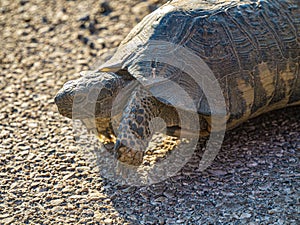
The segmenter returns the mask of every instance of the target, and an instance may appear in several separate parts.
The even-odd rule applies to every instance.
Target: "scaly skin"
[[[163,118],[166,122],[167,127],[173,128],[179,125],[179,120],[176,111],[173,107],[164,104],[160,102],[147,91],[136,85],[129,85],[133,79],[123,77],[112,73],[102,73],[89,71],[82,73],[83,77],[78,79],[67,82],[57,94],[55,98],[55,102],[61,114],[69,118],[80,119],[89,130],[96,131],[101,140],[104,144],[115,143],[114,150],[118,159],[124,162],[134,165],[139,165],[142,161],[144,151],[153,134],[150,128],[152,118],[159,117]],[[114,119],[111,114],[113,102],[118,101],[117,106],[122,105],[123,98],[116,99],[116,96],[122,91],[121,95],[127,92],[131,93],[129,101],[124,95],[124,97],[128,102],[125,107],[124,112],[122,107],[116,111],[123,111],[120,125],[117,129],[117,133],[115,133],[112,124]],[[174,134],[174,129],[170,129],[170,133]],[[89,96],[95,96],[90,99]],[[119,114],[114,117],[120,117]],[[119,122],[120,118],[115,120]]]
[[[115,55],[107,62],[98,69],[104,73],[92,73],[85,78],[67,83],[58,94],[55,100],[61,114],[71,118],[89,119],[94,116],[98,122],[96,126],[98,133],[108,136],[113,135],[117,136],[115,151],[120,158],[126,160],[122,153],[129,153],[129,163],[138,165],[142,156],[139,152],[144,150],[152,134],[151,127],[151,118],[160,117],[164,119],[168,127],[181,127],[173,107],[165,104],[149,94],[147,87],[137,89],[129,84],[133,80],[153,78],[153,74],[171,80],[184,89],[195,102],[200,121],[205,123],[204,129],[209,130],[210,110],[203,92],[187,74],[182,73],[179,68],[173,68],[167,64],[154,65],[141,59],[142,55],[146,52],[148,43],[152,40],[170,42],[185,47],[202,59],[210,68],[220,85],[225,99],[227,114],[227,128],[231,129],[249,119],[272,110],[294,105],[300,105],[300,47],[299,43],[300,19],[300,9],[299,0],[238,0],[210,1],[174,0],[163,6],[158,10],[148,16],[135,27],[121,44]],[[129,98],[119,99],[117,105],[122,115],[116,115],[119,122],[115,135],[112,128],[111,108],[116,97],[128,84],[127,93],[131,94]],[[94,103],[87,102],[88,94],[92,88],[104,88],[97,99],[95,110],[89,110]],[[161,90],[168,90],[166,85],[157,83],[153,94],[157,96]],[[77,108],[76,113],[72,110],[73,102],[79,102],[82,107]],[[180,107],[176,98],[174,107],[183,111],[187,108]],[[72,96],[77,94],[82,97],[77,99]],[[170,92],[167,101],[173,98]],[[141,117],[145,120],[139,122]]]

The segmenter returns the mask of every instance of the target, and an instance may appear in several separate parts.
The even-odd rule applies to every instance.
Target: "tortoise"
[[[88,128],[92,118],[96,122],[94,127],[104,143],[112,143],[117,157],[121,159],[124,154],[130,155],[125,161],[129,160],[132,165],[139,165],[145,149],[153,133],[151,129],[153,118],[163,118],[169,135],[180,136],[184,129],[187,133],[205,135],[210,134],[212,117],[224,114],[226,123],[226,129],[232,129],[247,120],[267,112],[289,106],[300,105],[300,75],[299,71],[300,49],[300,6],[298,0],[224,0],[220,1],[210,0],[176,0],[168,2],[144,18],[128,35],[121,43],[113,57],[96,70],[81,73],[81,78],[67,82],[57,94],[54,99],[59,111],[63,116],[81,119]],[[225,107],[225,112],[217,107],[213,109],[202,87],[198,85],[194,78],[180,68],[164,62],[159,62],[155,56],[155,49],[149,47],[152,42],[163,43],[157,47],[164,50],[164,43],[169,43],[186,48],[198,59],[205,63],[212,72],[216,79],[224,97]],[[169,88],[171,83],[178,84],[188,95],[194,105],[202,128],[198,131],[188,127],[182,128],[178,111],[182,111],[185,116],[192,116],[193,112],[189,102],[174,93],[174,89]],[[172,53],[172,49],[167,49],[170,53],[171,61],[179,58],[186,64],[191,63],[186,58]],[[91,97],[94,93],[92,88],[99,92],[96,98]],[[81,106],[74,111],[74,100]],[[196,71],[198,77],[204,76],[202,71]],[[144,57],[151,53],[152,55],[147,61]],[[193,60],[193,65],[201,62]]]

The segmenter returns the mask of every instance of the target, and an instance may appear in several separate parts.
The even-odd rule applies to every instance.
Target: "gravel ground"
[[[222,149],[213,164],[205,172],[198,172],[194,169],[197,162],[196,156],[175,176],[157,184],[145,187],[131,187],[117,184],[102,177],[95,166],[87,161],[85,153],[74,140],[71,121],[58,114],[53,98],[60,87],[68,80],[78,78],[80,71],[93,68],[112,51],[138,21],[163,1],[151,0],[146,1],[132,0],[113,0],[108,3],[90,0],[82,1],[0,0],[0,22],[1,26],[0,41],[1,48],[0,57],[1,72],[0,81],[1,96],[0,109],[0,140],[0,224],[296,224],[300,224],[300,171],[299,167],[300,147],[300,106],[274,112],[255,119],[226,134]]]

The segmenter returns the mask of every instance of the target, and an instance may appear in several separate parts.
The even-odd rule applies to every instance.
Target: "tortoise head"
[[[113,101],[118,94],[126,85],[129,82],[127,78],[124,79],[124,77],[114,73],[109,73],[90,71],[81,72],[82,77],[76,80],[71,80],[64,84],[64,85],[55,96],[55,102],[57,106],[60,113],[64,116],[75,119],[98,118],[107,118],[111,116],[111,110]]]

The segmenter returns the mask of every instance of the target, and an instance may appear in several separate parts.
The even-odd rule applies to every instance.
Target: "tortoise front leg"
[[[176,112],[173,108],[162,103],[154,97],[146,90],[140,87],[136,88],[126,106],[122,116],[121,122],[118,129],[118,134],[114,150],[117,157],[121,161],[133,165],[139,165],[142,163],[143,157],[149,142],[155,132],[162,132],[165,127],[176,124],[178,120]],[[165,123],[160,120],[156,120],[157,117],[163,119]]]

